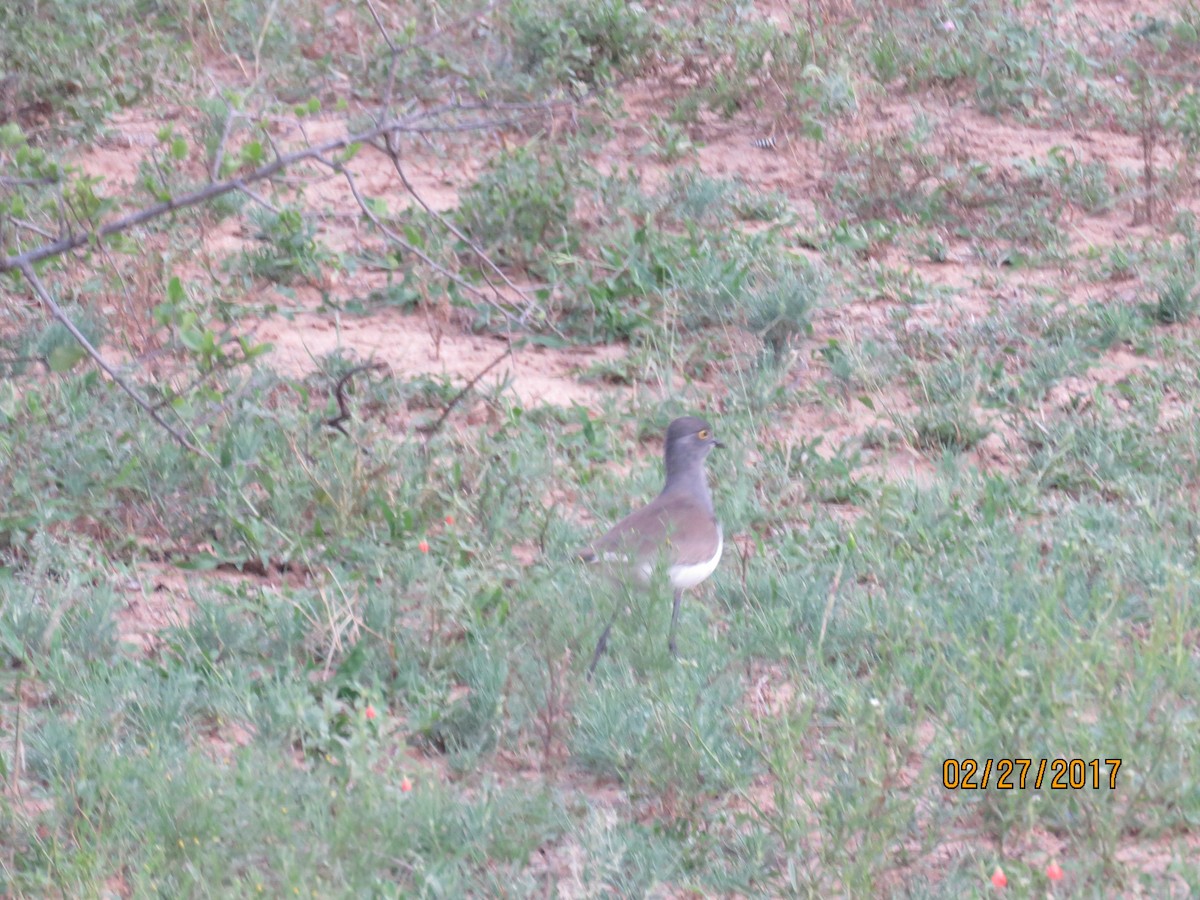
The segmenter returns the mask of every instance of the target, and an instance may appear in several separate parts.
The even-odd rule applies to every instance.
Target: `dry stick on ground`
[[[823,614],[817,644],[817,655],[819,656],[826,634],[827,628],[833,612],[842,576],[845,560],[841,559],[839,563],[828,591],[827,602]]]
[[[104,239],[171,212],[199,204],[234,191],[250,192],[247,185],[270,177],[294,164],[307,160],[317,161],[343,174],[347,179],[360,206],[386,235],[445,276],[498,309],[511,319],[513,315],[472,285],[435,263],[432,259],[385,228],[368,209],[351,176],[340,164],[327,159],[325,155],[358,144],[369,144],[380,135],[396,133],[418,133],[435,127],[423,124],[450,112],[545,109],[554,104],[505,104],[497,106],[450,103],[401,119],[384,122],[369,130],[335,139],[289,154],[285,154],[245,175],[218,182],[119,217],[93,229],[73,234],[65,223],[60,184],[60,228],[67,236],[14,256],[0,256],[0,272],[20,271],[43,304],[66,329],[98,366],[182,446],[192,452],[204,455],[204,451],[163,418],[155,407],[118,373],[97,350],[49,294],[34,271],[33,264],[90,244],[99,245]],[[482,120],[448,127],[453,130],[484,129],[500,124],[495,120]]]
[[[217,181],[224,158],[225,148],[233,127],[236,115],[235,111],[231,105],[226,102],[226,115],[219,140],[213,156],[210,171],[210,181]]]
[[[477,287],[438,263],[427,254],[386,226],[375,213],[360,192],[353,174],[341,164],[322,159],[321,161],[338,171],[346,180],[355,199],[363,213],[388,240],[420,259],[436,272],[454,283],[464,290],[496,309],[511,323],[514,319],[521,325],[528,315],[528,310],[521,318],[517,318],[499,302],[495,300]]]
[[[373,362],[353,367],[341,376],[335,387],[335,395],[339,409],[339,415],[324,421],[326,425],[338,431],[349,438],[349,434],[344,427],[342,423],[349,420],[351,416],[345,391],[346,385],[355,375],[371,370],[382,370],[386,368],[386,364],[379,362]]]
[[[483,377],[507,357],[511,355],[515,349],[511,341],[506,349],[468,382],[448,403],[439,417],[433,424],[420,430],[431,436],[439,430],[455,407],[475,386]]]
[[[15,218],[10,218],[9,221],[14,225],[20,228],[23,228],[37,234],[45,239],[52,240],[56,237],[54,234],[27,221]]]
[[[484,265],[480,273],[488,285],[499,298],[503,299],[503,295],[489,277],[486,270],[490,269],[502,279],[507,286],[526,301],[526,312],[521,319],[521,324],[526,324],[525,318],[536,305],[529,301],[525,290],[513,283],[480,246],[445,217],[431,207],[417,191],[408,178],[399,157],[399,150],[390,133],[384,137],[385,145],[380,149],[388,155],[404,187],[424,210],[457,238],[465,243]]]
[[[66,314],[44,287],[28,261],[19,262],[17,267],[43,304],[51,313],[68,331],[99,367],[157,423],[170,433],[183,448],[195,453],[203,452],[191,440],[162,417],[154,405],[147,400],[112,367]]]
[[[18,356],[14,357],[0,357],[0,366],[14,366],[27,363],[40,363],[50,372],[50,366],[49,359],[45,356]]]

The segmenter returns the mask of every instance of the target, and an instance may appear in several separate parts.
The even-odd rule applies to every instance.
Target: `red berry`
[[[1048,879],[1056,882],[1062,880],[1064,876],[1064,872],[1060,865],[1056,862],[1051,862],[1046,868],[1045,873]]]
[[[368,720],[374,720],[377,714],[375,709],[372,705],[368,705],[365,710],[365,715]]]
[[[419,551],[423,554],[427,554],[429,551],[429,543],[425,540],[421,540],[418,545]]]
[[[1006,887],[1008,882],[1006,876],[1001,868],[997,866],[991,877],[992,884],[998,889],[1002,889]]]

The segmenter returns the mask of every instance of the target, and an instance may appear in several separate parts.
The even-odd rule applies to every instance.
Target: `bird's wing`
[[[677,518],[693,518],[715,524],[715,519],[709,511],[689,496],[681,494],[661,494],[651,503],[627,516],[580,554],[580,558],[590,562],[608,559],[632,558],[640,562],[653,561],[669,540],[672,547],[671,562],[678,564],[691,564],[711,559],[716,550],[719,538],[715,530],[700,537],[668,534],[668,522]]]

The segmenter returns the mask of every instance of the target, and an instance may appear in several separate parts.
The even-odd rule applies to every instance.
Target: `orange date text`
[[[1119,758],[1098,759],[1062,759],[999,758],[995,759],[951,758],[944,760],[942,786],[948,790],[967,790],[992,788],[1003,790],[1049,789],[1053,790],[1116,789],[1118,772],[1123,761]]]

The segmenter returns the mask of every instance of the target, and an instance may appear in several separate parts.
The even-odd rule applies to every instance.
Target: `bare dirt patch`
[[[183,118],[183,111],[175,107],[161,110],[139,107],[120,111],[109,120],[106,134],[74,161],[89,175],[105,179],[104,190],[111,192],[119,188],[126,189],[137,183],[141,162],[150,160],[158,143],[157,135],[163,125]]]
[[[587,406],[598,410],[614,390],[614,386],[580,383],[579,374],[592,364],[621,358],[624,348],[608,346],[559,350],[531,346],[510,350],[505,338],[464,334],[449,330],[439,333],[422,314],[383,312],[366,317],[354,318],[306,312],[289,321],[277,318],[265,322],[258,331],[259,338],[275,344],[270,363],[283,373],[299,377],[319,369],[318,360],[337,350],[363,359],[386,362],[394,375],[409,378],[421,375],[444,376],[457,383],[473,379],[501,354],[506,358],[481,380],[484,387],[504,385],[523,405]]]
[[[158,646],[160,632],[166,628],[186,625],[195,607],[190,585],[195,573],[186,572],[165,564],[147,562],[139,566],[138,576],[126,585],[126,606],[116,614],[120,639],[144,652],[150,652]]]
[[[386,273],[366,267],[347,274],[330,268],[315,285],[295,287],[278,304],[294,314],[272,316],[259,325],[255,337],[275,345],[267,363],[287,375],[302,377],[319,369],[319,359],[333,351],[387,363],[393,373],[406,377],[429,375],[460,383],[473,379],[505,350],[506,341],[470,335],[437,310],[407,315],[391,309],[356,317],[322,311],[318,288],[337,300],[364,294],[386,282]],[[441,155],[426,151],[405,153],[401,172],[387,155],[366,147],[347,165],[362,196],[383,199],[392,209],[424,205],[440,214],[455,208],[461,188],[474,180],[487,157],[473,146],[470,153]],[[578,375],[593,363],[621,358],[623,348],[605,346],[557,351],[538,346],[515,349],[480,382],[484,388],[502,385],[524,404],[581,405],[598,410],[617,387],[582,383]],[[127,189],[138,181],[140,168],[153,160],[159,127],[181,116],[180,111],[129,110],[113,120],[108,137],[77,160],[87,173],[103,177],[113,188]],[[339,175],[312,169],[299,195],[306,210],[321,223],[320,241],[339,254],[378,249],[379,238],[362,215],[348,180]],[[190,279],[207,279],[207,270],[220,270],[223,262],[257,250],[256,237],[242,220],[232,217],[207,227],[195,257],[178,261],[174,271]],[[329,117],[313,121],[280,121],[275,128],[281,153],[344,135],[345,120]]]
[[[145,561],[138,563],[135,577],[129,579],[123,586],[126,597],[125,607],[117,613],[118,635],[122,641],[144,652],[153,652],[159,645],[161,632],[167,628],[186,627],[197,605],[192,593],[198,589],[207,590],[222,585],[232,588],[247,583],[259,586],[278,585],[285,576],[277,572],[263,578],[240,572],[232,567],[220,567],[206,571],[183,569],[168,563]]]

